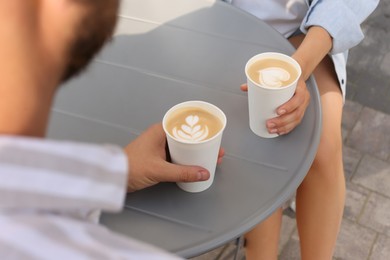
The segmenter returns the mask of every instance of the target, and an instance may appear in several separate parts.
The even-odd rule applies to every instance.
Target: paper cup
[[[199,166],[206,168],[210,173],[210,177],[207,181],[191,182],[182,182],[176,183],[180,188],[188,192],[200,192],[209,188],[213,183],[220,146],[223,132],[226,126],[226,117],[222,110],[215,106],[209,103],[201,101],[188,101],[176,105],[167,111],[163,119],[163,127],[167,137],[168,146],[172,162],[176,164]],[[167,125],[172,115],[183,108],[200,108],[207,111],[216,117],[220,121],[221,125],[220,129],[211,137],[207,139],[199,141],[178,139],[178,137],[172,134]],[[197,125],[197,124],[193,125],[194,129]]]
[[[250,129],[257,135],[261,137],[268,138],[278,137],[278,134],[270,134],[266,127],[266,122],[267,120],[278,116],[276,110],[278,107],[286,102],[294,95],[298,80],[301,75],[301,69],[298,63],[291,57],[280,53],[270,52],[265,52],[250,58],[245,67],[245,71],[247,79],[248,91],[249,121]],[[283,61],[289,63],[297,71],[296,78],[288,85],[280,87],[271,87],[261,84],[250,77],[248,71],[254,63],[260,60],[265,60],[268,59],[274,59]]]

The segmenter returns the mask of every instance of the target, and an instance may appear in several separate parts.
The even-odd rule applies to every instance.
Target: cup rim
[[[220,108],[215,105],[205,101],[197,100],[188,100],[190,101],[185,101],[177,104],[171,107],[165,114],[162,121],[162,125],[165,133],[168,136],[172,139],[180,143],[189,144],[201,144],[209,142],[217,138],[223,132],[226,127],[227,123],[227,119],[225,114]],[[222,117],[222,123],[223,125],[219,131],[212,137],[198,142],[194,142],[182,140],[180,140],[170,134],[168,130],[166,129],[165,122],[169,114],[170,114],[177,109],[186,105],[187,104],[194,104],[195,108],[197,104],[201,104],[212,107],[213,108],[218,111]],[[219,116],[217,117],[221,119]]]
[[[245,66],[245,74],[247,78],[247,80],[257,87],[269,90],[276,91],[285,90],[283,89],[289,88],[296,83],[301,76],[302,72],[302,70],[299,64],[295,59],[288,55],[282,53],[276,52],[265,52],[254,55],[247,62]],[[250,77],[249,76],[247,72],[250,65],[251,65],[255,62],[254,61],[259,59],[259,57],[263,57],[266,56],[273,57],[277,56],[285,61],[287,60],[297,69],[298,73],[297,78],[293,82],[286,86],[275,88],[270,87],[262,85],[256,82]]]

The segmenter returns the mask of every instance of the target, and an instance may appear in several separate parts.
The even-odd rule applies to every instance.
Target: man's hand
[[[128,156],[129,166],[128,191],[131,192],[145,188],[156,184],[160,182],[185,182],[204,181],[210,178],[210,173],[205,169],[198,166],[187,166],[177,165],[167,162],[166,153],[166,137],[161,124],[155,124],[149,128],[125,148],[125,152]],[[221,163],[224,153],[223,149],[221,149],[218,156],[218,163]]]

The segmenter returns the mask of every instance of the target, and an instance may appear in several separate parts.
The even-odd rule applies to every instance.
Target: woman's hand
[[[278,115],[277,117],[266,120],[266,126],[269,132],[275,134],[282,135],[286,134],[290,132],[301,122],[305,112],[310,100],[310,94],[303,79],[299,79],[295,93],[289,101],[277,108],[276,112]],[[241,90],[247,91],[247,84],[241,85]]]

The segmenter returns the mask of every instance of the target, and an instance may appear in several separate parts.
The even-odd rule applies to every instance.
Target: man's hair
[[[70,44],[66,54],[66,66],[61,81],[64,82],[81,72],[89,64],[92,59],[112,36],[117,20],[117,13],[119,6],[119,0],[71,0],[85,6],[88,10],[87,14],[82,18],[73,38],[73,40]]]

